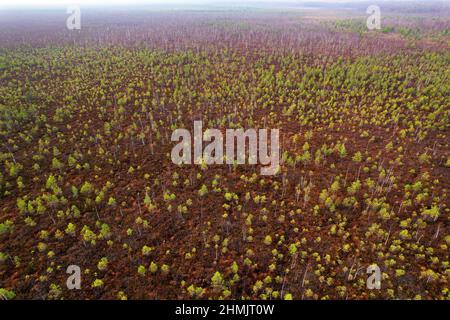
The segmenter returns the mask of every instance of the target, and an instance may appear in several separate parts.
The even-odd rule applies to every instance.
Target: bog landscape
[[[345,5],[257,5],[86,9],[81,8],[80,28],[69,29],[66,10],[0,10],[0,299],[324,299],[450,299],[449,283],[450,87],[450,6],[444,1],[416,3],[381,3],[381,28],[368,29],[366,8],[372,3]],[[194,121],[202,121],[204,130],[214,127],[224,134],[228,129],[279,129],[279,164],[272,175],[261,175],[262,164],[223,162],[174,163],[171,158],[174,130],[186,129],[194,134]],[[80,284],[68,278],[79,273]]]

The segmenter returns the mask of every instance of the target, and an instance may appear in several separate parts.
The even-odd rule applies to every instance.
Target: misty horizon
[[[433,0],[429,1],[409,0],[395,0],[391,1],[385,0],[370,1],[366,0],[249,0],[245,1],[229,0],[221,0],[217,1],[211,0],[190,0],[186,1],[180,0],[169,0],[165,1],[157,0],[133,0],[129,1],[121,0],[115,0],[111,1],[101,0],[92,1],[84,0],[75,1],[71,0],[54,1],[46,0],[35,1],[27,0],[18,0],[13,3],[6,1],[0,1],[0,10],[13,9],[58,9],[73,5],[78,5],[87,8],[127,8],[158,7],[169,8],[192,7],[204,6],[211,7],[230,7],[237,8],[242,7],[265,8],[300,8],[311,7],[315,8],[358,7],[370,4],[383,5],[396,5],[400,4],[405,5],[436,6],[446,6],[450,4],[450,0]]]

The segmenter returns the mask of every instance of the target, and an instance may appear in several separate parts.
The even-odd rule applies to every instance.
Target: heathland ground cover
[[[81,31],[64,31],[64,20],[50,17],[40,30],[31,22],[20,30],[9,26],[0,35],[0,206],[0,291],[5,298],[86,299],[188,298],[263,299],[448,299],[450,236],[448,232],[450,171],[449,132],[450,83],[449,22],[429,17],[394,19],[380,31],[361,30],[360,20],[331,18],[327,20],[280,13],[190,13],[136,13],[132,16],[87,16]],[[174,144],[169,138],[175,129],[190,128],[197,119],[207,128],[257,128],[280,129],[280,170],[274,176],[261,176],[259,165],[174,165],[169,157]],[[366,267],[376,264],[382,272],[381,290],[366,289]],[[67,266],[78,265],[82,271],[82,290],[67,290]]]

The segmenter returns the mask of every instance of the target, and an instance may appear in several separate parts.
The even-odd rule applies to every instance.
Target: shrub
[[[16,294],[12,291],[7,290],[3,288],[0,288],[0,299],[7,300],[11,300],[15,298]]]
[[[97,266],[100,271],[102,271],[106,270],[106,269],[108,265],[108,259],[106,257],[102,257],[98,263]]]
[[[141,276],[145,276],[146,272],[146,270],[145,266],[141,265],[138,267],[138,272]]]
[[[100,288],[104,286],[104,284],[103,280],[99,279],[95,279],[91,286],[93,288]]]
[[[157,272],[158,268],[157,264],[152,261],[150,264],[150,265],[149,269],[152,274],[153,272],[153,274]]]

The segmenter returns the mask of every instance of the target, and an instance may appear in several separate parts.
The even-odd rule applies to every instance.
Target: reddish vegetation
[[[0,153],[0,287],[24,299],[196,299],[200,298],[253,299],[344,299],[397,298],[448,299],[448,245],[448,188],[450,184],[449,121],[449,80],[448,20],[434,22],[418,38],[398,32],[355,32],[352,24],[336,24],[336,19],[301,19],[295,14],[255,13],[186,14],[160,13],[94,16],[88,13],[79,32],[66,31],[63,17],[25,23],[0,32]],[[170,159],[171,133],[176,128],[192,129],[193,121],[201,119],[209,128],[280,128],[283,165],[276,176],[262,177],[257,166],[175,166]],[[382,290],[366,289],[366,267],[376,263],[383,273]],[[78,265],[82,271],[82,290],[66,290],[67,266]],[[398,31],[410,24],[398,22]]]

